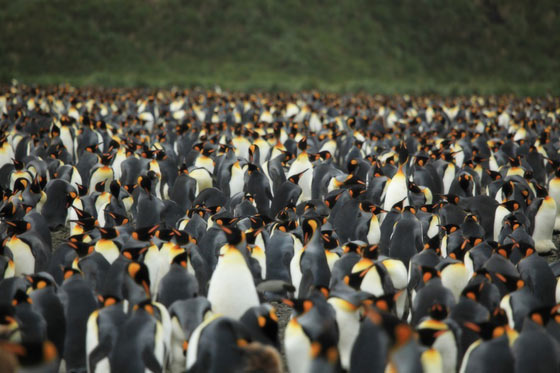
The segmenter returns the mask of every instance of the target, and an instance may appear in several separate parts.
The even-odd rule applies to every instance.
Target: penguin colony
[[[552,233],[560,228],[560,102],[557,98],[535,99],[465,97],[449,99],[426,97],[337,96],[311,92],[296,94],[234,94],[211,91],[165,91],[77,89],[67,86],[40,89],[16,85],[3,88],[0,95],[1,254],[0,259],[0,370],[30,372],[345,372],[556,372],[560,365],[560,262],[546,259],[556,251]],[[293,312],[280,339],[276,309],[283,302]],[[51,231],[69,229],[67,240],[53,248]]]

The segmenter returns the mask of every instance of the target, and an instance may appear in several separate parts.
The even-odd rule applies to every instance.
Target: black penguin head
[[[367,245],[362,248],[361,252],[361,256],[368,259],[373,260],[377,260],[379,256],[380,250],[379,245],[375,244],[371,245]]]
[[[189,260],[188,251],[184,250],[179,254],[175,255],[175,256],[172,260],[171,264],[175,264],[180,266],[184,268],[187,268],[188,262]]]
[[[82,273],[77,269],[69,267],[64,267],[63,270],[63,277],[65,281],[70,279],[74,277],[75,276],[82,276]]]
[[[441,256],[441,241],[439,235],[435,235],[435,236],[429,239],[424,245],[424,250],[432,250],[439,256]]]
[[[305,152],[307,149],[307,137],[305,136],[303,137],[302,137],[300,141],[299,141],[297,146],[298,148],[301,152]]]
[[[518,201],[513,200],[509,200],[502,203],[501,206],[505,207],[507,209],[511,212],[518,211],[521,206]]]
[[[21,192],[25,191],[27,188],[29,184],[28,180],[24,178],[19,178],[15,180],[13,190],[14,193]]]
[[[114,228],[110,227],[107,227],[103,228],[97,228],[100,233],[102,238],[105,239],[113,239],[119,236],[119,231]]]
[[[136,312],[140,311],[144,311],[151,315],[152,316],[157,317],[159,314],[159,310],[154,305],[149,298],[137,304],[133,307],[133,311]]]
[[[169,242],[174,238],[175,234],[174,230],[173,229],[165,228],[159,228],[155,233],[155,237],[163,241]]]
[[[546,188],[543,186],[537,183],[534,184],[537,197],[538,198],[545,198],[548,196],[548,192]]]
[[[71,240],[67,242],[67,245],[73,249],[76,253],[79,258],[81,258],[93,253],[95,247],[85,242],[79,241],[75,241]]]
[[[372,306],[381,312],[391,313],[395,310],[396,301],[402,292],[398,292],[394,293],[390,293],[379,296],[374,296],[372,295],[363,301],[363,305]]]
[[[401,142],[397,148],[395,149],[398,155],[399,165],[405,165],[408,161],[409,156],[409,152],[408,150],[405,142]]]
[[[138,241],[140,241],[149,242],[155,234],[156,232],[159,227],[159,225],[154,225],[156,226],[146,227],[140,228],[135,230],[131,235],[132,238]]]
[[[135,283],[143,287],[147,297],[150,298],[150,284],[149,273],[148,269],[144,263],[140,262],[132,262],[127,265],[127,272],[129,276],[133,279]]]
[[[303,239],[304,244],[307,244],[315,233],[315,232],[319,231],[320,227],[320,223],[318,219],[314,218],[307,218],[309,219],[305,219],[302,223]]]
[[[25,276],[26,280],[28,281],[30,286],[33,290],[37,290],[45,288],[49,286],[55,286],[56,283],[54,282],[52,278],[38,274],[31,274],[33,275],[29,275]]]
[[[17,306],[23,304],[32,304],[32,300],[31,299],[26,292],[20,289],[18,289],[14,295],[11,302],[12,306]]]
[[[244,232],[237,228],[232,226],[222,226],[221,228],[224,233],[225,233],[228,244],[235,246],[244,242],[246,242],[246,237]]]
[[[265,215],[257,214],[258,215],[254,215],[249,218],[251,222],[251,227],[254,229],[264,228],[265,226],[274,221]]]
[[[84,185],[76,183],[77,188],[78,196],[83,197],[87,195],[88,193],[88,188]]]
[[[358,159],[353,159],[349,161],[347,165],[347,169],[350,174],[352,174],[357,170],[359,163]]]
[[[418,332],[419,340],[422,345],[426,346],[431,347],[438,337],[449,330],[448,326],[444,323],[437,320],[426,320],[419,325]]]
[[[460,175],[458,179],[460,187],[464,190],[468,190],[469,186],[470,186],[472,181],[472,177],[470,174],[466,173]]]
[[[435,278],[440,278],[441,276],[441,272],[436,269],[432,267],[425,266],[421,266],[420,269],[422,276],[422,280],[424,284],[426,284],[430,281]]]
[[[434,303],[431,307],[429,311],[429,314],[432,319],[439,320],[443,320],[447,317],[449,313],[449,309],[445,306],[439,303]]]
[[[362,250],[364,250],[365,245],[358,243],[360,242],[351,241],[346,243],[342,246],[343,253],[356,253],[361,254]]]
[[[335,235],[335,232],[331,230],[327,230],[329,231],[322,231],[321,233],[323,245],[325,249],[330,250],[337,248],[339,246],[339,242]]]
[[[120,226],[128,224],[129,220],[126,216],[118,214],[114,212],[108,211],[107,209],[103,211],[105,212],[104,213],[113,220],[115,226]]]
[[[513,246],[513,247],[518,249],[524,258],[532,255],[536,253],[534,246],[528,243],[524,242],[515,242]]]
[[[7,226],[7,232],[6,232],[8,236],[19,235],[31,230],[31,223],[28,222],[23,220],[7,220],[5,222]]]
[[[12,159],[12,162],[16,171],[20,171],[23,170],[24,166],[24,163],[15,159]]]
[[[556,316],[556,311],[557,307],[544,307],[540,307],[531,311],[526,317],[530,320],[542,327],[546,327],[546,326],[552,318]]]
[[[83,219],[81,217],[77,220],[70,220],[70,221],[75,223],[80,226],[81,226],[84,232],[89,232],[96,228],[99,224],[96,218],[95,217],[88,214],[89,216],[84,215]]]
[[[106,166],[109,166],[111,163],[114,156],[114,154],[110,153],[105,153],[101,155],[100,163]]]
[[[110,184],[110,189],[111,195],[118,199],[120,194],[121,186],[120,182],[117,180],[112,180]]]
[[[314,302],[310,299],[282,299],[282,302],[292,308],[295,314],[299,316],[304,314],[308,312],[314,307]]]
[[[4,304],[0,304],[0,325],[10,325],[17,324],[17,321],[15,317],[15,307],[8,303],[2,303]]]
[[[253,307],[246,311],[240,320],[242,324],[246,325],[250,330],[260,330],[274,346],[278,345],[278,317],[275,308],[265,304],[260,306]]]
[[[143,246],[145,247],[127,247],[123,248],[121,253],[123,257],[131,261],[140,261],[143,254],[147,251],[149,247],[147,246]]]
[[[308,171],[308,169],[305,169],[305,170],[297,174],[295,174],[289,177],[288,180],[290,182],[297,185],[298,184],[300,179],[304,173]]]
[[[98,295],[98,300],[102,308],[103,307],[109,307],[119,303],[123,300],[119,297],[114,295]]]

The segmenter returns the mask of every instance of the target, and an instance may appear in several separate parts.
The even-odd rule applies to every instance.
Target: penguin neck
[[[321,240],[323,238],[321,238],[319,230],[316,230],[312,235],[311,237],[303,249],[307,251],[316,251],[318,252],[323,250],[323,246]]]

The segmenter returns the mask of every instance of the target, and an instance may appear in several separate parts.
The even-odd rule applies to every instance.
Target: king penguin
[[[228,238],[228,243],[221,248],[218,263],[211,277],[208,292],[208,299],[212,305],[212,308],[214,312],[238,319],[250,308],[260,304],[253,277],[248,265],[245,257],[237,247],[238,244],[245,241],[245,234],[238,229],[233,227],[222,227]]]

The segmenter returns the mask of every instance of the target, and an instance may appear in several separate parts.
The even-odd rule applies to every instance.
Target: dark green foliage
[[[560,93],[560,3],[555,0],[528,1],[524,0],[397,0],[390,1],[288,0],[196,0],[192,1],[172,0],[0,0],[0,80],[5,81],[13,77],[29,82],[48,83],[67,81],[77,84],[126,85],[211,85],[215,83],[234,89],[295,89],[316,88],[341,91],[418,92],[434,91],[447,94],[477,91],[483,93],[512,91],[521,94]]]

